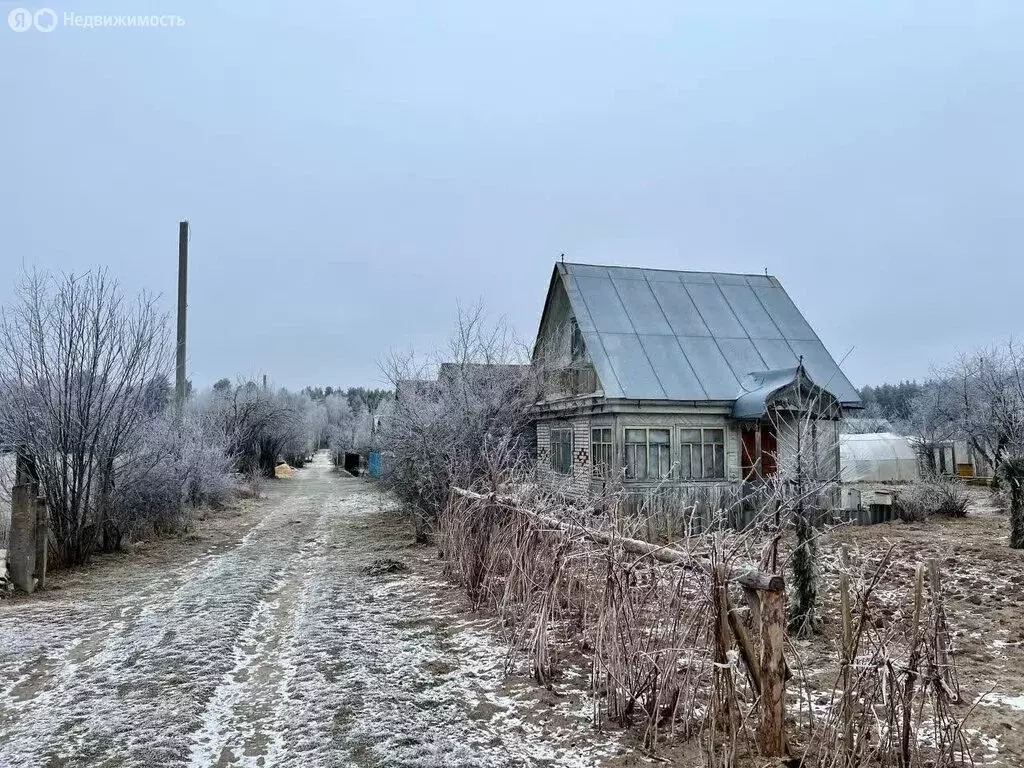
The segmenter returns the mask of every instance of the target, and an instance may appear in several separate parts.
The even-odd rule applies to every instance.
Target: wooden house
[[[838,425],[844,410],[861,407],[859,395],[775,277],[768,276],[608,267],[561,262],[554,266],[533,353],[534,362],[546,372],[543,396],[535,407],[539,474],[570,489],[582,490],[614,480],[630,488],[726,485],[734,488],[774,476],[796,455],[813,457],[803,470],[823,479],[839,476]],[[795,455],[791,437],[806,441]]]

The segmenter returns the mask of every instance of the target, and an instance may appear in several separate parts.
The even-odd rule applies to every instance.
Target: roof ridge
[[[564,261],[557,261],[555,265],[575,266],[619,269],[643,272],[645,271],[679,273],[721,275],[725,275],[741,277],[766,277],[778,279],[775,275],[766,275],[762,273],[733,272],[695,269],[672,269],[660,267],[650,267],[628,266],[617,264],[598,264],[586,262]]]

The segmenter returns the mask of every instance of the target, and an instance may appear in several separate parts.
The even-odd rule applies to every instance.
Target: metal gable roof
[[[801,359],[811,378],[845,405],[861,405],[857,392],[775,278],[767,276],[607,267],[560,262],[556,265],[598,375],[608,398],[734,401],[749,390],[749,374],[796,367]]]

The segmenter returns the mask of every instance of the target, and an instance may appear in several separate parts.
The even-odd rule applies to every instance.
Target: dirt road
[[[212,546],[196,546],[192,557],[155,563],[127,557],[87,575],[81,582],[30,600],[0,602],[0,765],[63,766],[551,766],[596,765],[620,750],[611,738],[587,732],[588,702],[572,695],[541,701],[532,686],[502,681],[503,652],[488,625],[459,608],[457,593],[435,579],[431,549],[409,549],[407,535],[380,509],[384,501],[363,481],[339,477],[322,457],[291,480],[275,483],[252,524]],[[374,577],[363,569],[375,559],[391,555],[411,564],[412,572]]]

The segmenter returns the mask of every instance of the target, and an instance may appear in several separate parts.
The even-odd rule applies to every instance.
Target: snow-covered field
[[[205,766],[592,766],[621,751],[613,736],[592,732],[589,723],[590,705],[582,695],[551,697],[542,703],[533,685],[503,679],[504,650],[485,620],[459,610],[453,589],[436,581],[432,568],[418,567],[432,552],[407,548],[408,534],[389,528],[378,497],[360,480],[338,478],[323,460],[272,487],[272,498],[259,508],[263,519],[233,540],[199,550],[192,559],[141,565],[132,556],[89,573],[78,583],[39,598],[0,602],[0,765]],[[413,563],[413,571],[387,576],[367,576],[364,566],[385,554]]]

